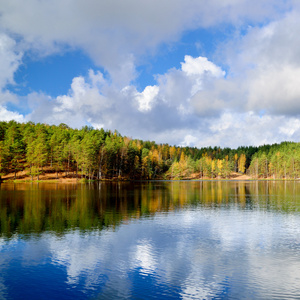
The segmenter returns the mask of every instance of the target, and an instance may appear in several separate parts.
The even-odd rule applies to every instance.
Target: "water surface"
[[[1,184],[0,189],[0,299],[192,299],[300,299],[300,182],[256,182],[212,181],[184,182],[119,183],[102,183],[94,185],[32,184]]]

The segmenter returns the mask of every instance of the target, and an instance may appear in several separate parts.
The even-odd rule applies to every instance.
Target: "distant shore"
[[[78,175],[71,173],[67,174],[66,172],[59,172],[58,175],[54,172],[46,171],[40,175],[38,181],[36,176],[32,179],[27,173],[26,171],[21,171],[16,173],[16,178],[14,173],[10,173],[2,176],[2,182],[13,182],[18,183],[31,182],[35,182],[64,183],[77,183],[84,182],[89,181],[83,177],[79,173]],[[229,180],[245,181],[252,180],[284,180],[286,179],[272,178],[253,178],[245,174],[241,174],[236,172],[232,172],[227,178],[221,178],[215,177],[217,178],[202,177],[197,173],[192,174],[191,176],[179,179],[179,180],[218,180],[222,181]],[[106,179],[104,178],[99,181],[108,181],[106,182],[114,181],[129,181],[132,179],[126,178],[114,178]],[[156,178],[152,179],[149,179],[149,181],[154,180],[164,180],[164,178]],[[167,177],[165,180],[169,180]],[[95,178],[94,181],[98,181]]]

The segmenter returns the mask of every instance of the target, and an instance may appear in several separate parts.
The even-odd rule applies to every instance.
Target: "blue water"
[[[300,299],[300,214],[298,210],[297,195],[284,194],[290,204],[288,210],[275,209],[270,199],[276,196],[254,194],[262,199],[259,203],[247,195],[245,205],[231,187],[222,193],[224,200],[229,190],[229,198],[218,205],[206,202],[204,198],[211,194],[211,189],[201,194],[198,204],[191,199],[201,190],[186,182],[184,189],[179,188],[181,203],[172,201],[172,187],[167,186],[143,187],[122,187],[118,199],[111,189],[109,193],[99,194],[99,188],[66,188],[66,192],[40,189],[38,202],[51,191],[52,197],[58,193],[62,202],[77,197],[79,202],[68,203],[70,211],[89,195],[94,195],[94,201],[104,202],[104,195],[113,195],[113,203],[120,208],[116,211],[110,208],[109,216],[118,215],[120,223],[101,227],[66,226],[62,231],[46,229],[38,231],[31,227],[27,233],[22,229],[24,224],[19,222],[9,237],[7,231],[0,236],[0,299]],[[18,197],[10,197],[17,191],[5,190],[5,194],[1,194],[2,200],[14,202],[6,205],[6,217],[17,218],[11,211],[22,202],[21,209],[16,209],[19,218],[25,220],[28,213],[37,216],[40,211],[36,206],[26,209],[26,203],[19,198],[23,193],[17,192]],[[45,215],[54,214],[54,208],[48,202],[47,207],[42,209]],[[147,201],[147,213],[141,216],[143,201]],[[96,206],[102,223],[103,209],[99,212],[101,206]],[[140,192],[139,201],[133,196]],[[2,217],[1,229],[6,219]],[[79,214],[83,212],[83,208],[79,208]],[[75,217],[70,213],[69,218]]]

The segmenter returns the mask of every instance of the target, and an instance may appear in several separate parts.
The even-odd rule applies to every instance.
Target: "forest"
[[[18,179],[20,173],[25,174],[33,180],[39,180],[41,174],[52,173],[58,178],[63,174],[67,177],[89,180],[123,180],[184,179],[223,179],[230,178],[233,173],[247,174],[253,178],[296,179],[300,178],[300,143],[291,142],[269,145],[240,147],[236,149],[215,147],[198,148],[194,147],[181,147],[165,144],[158,144],[153,141],[145,141],[123,136],[119,132],[85,126],[80,129],[73,129],[63,123],[58,126],[30,122],[24,123],[19,123],[15,121],[6,122],[2,121],[0,125],[0,175],[14,174],[13,178]]]

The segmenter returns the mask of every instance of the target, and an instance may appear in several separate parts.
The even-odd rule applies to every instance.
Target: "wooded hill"
[[[102,180],[107,179],[179,179],[190,178],[193,173],[193,178],[229,178],[232,172],[246,173],[254,178],[279,178],[294,179],[300,177],[300,144],[292,142],[256,147],[240,147],[236,149],[213,147],[198,148],[192,147],[178,147],[165,144],[157,144],[152,141],[144,141],[121,136],[117,131],[101,130],[86,126],[79,129],[73,129],[64,124],[57,126],[30,122],[26,123],[18,123],[14,121],[0,123],[0,172],[2,176],[9,173],[14,173],[16,179],[18,172],[22,171],[33,179],[39,179],[39,175],[49,172],[59,174],[63,173],[67,176],[71,177]]]

